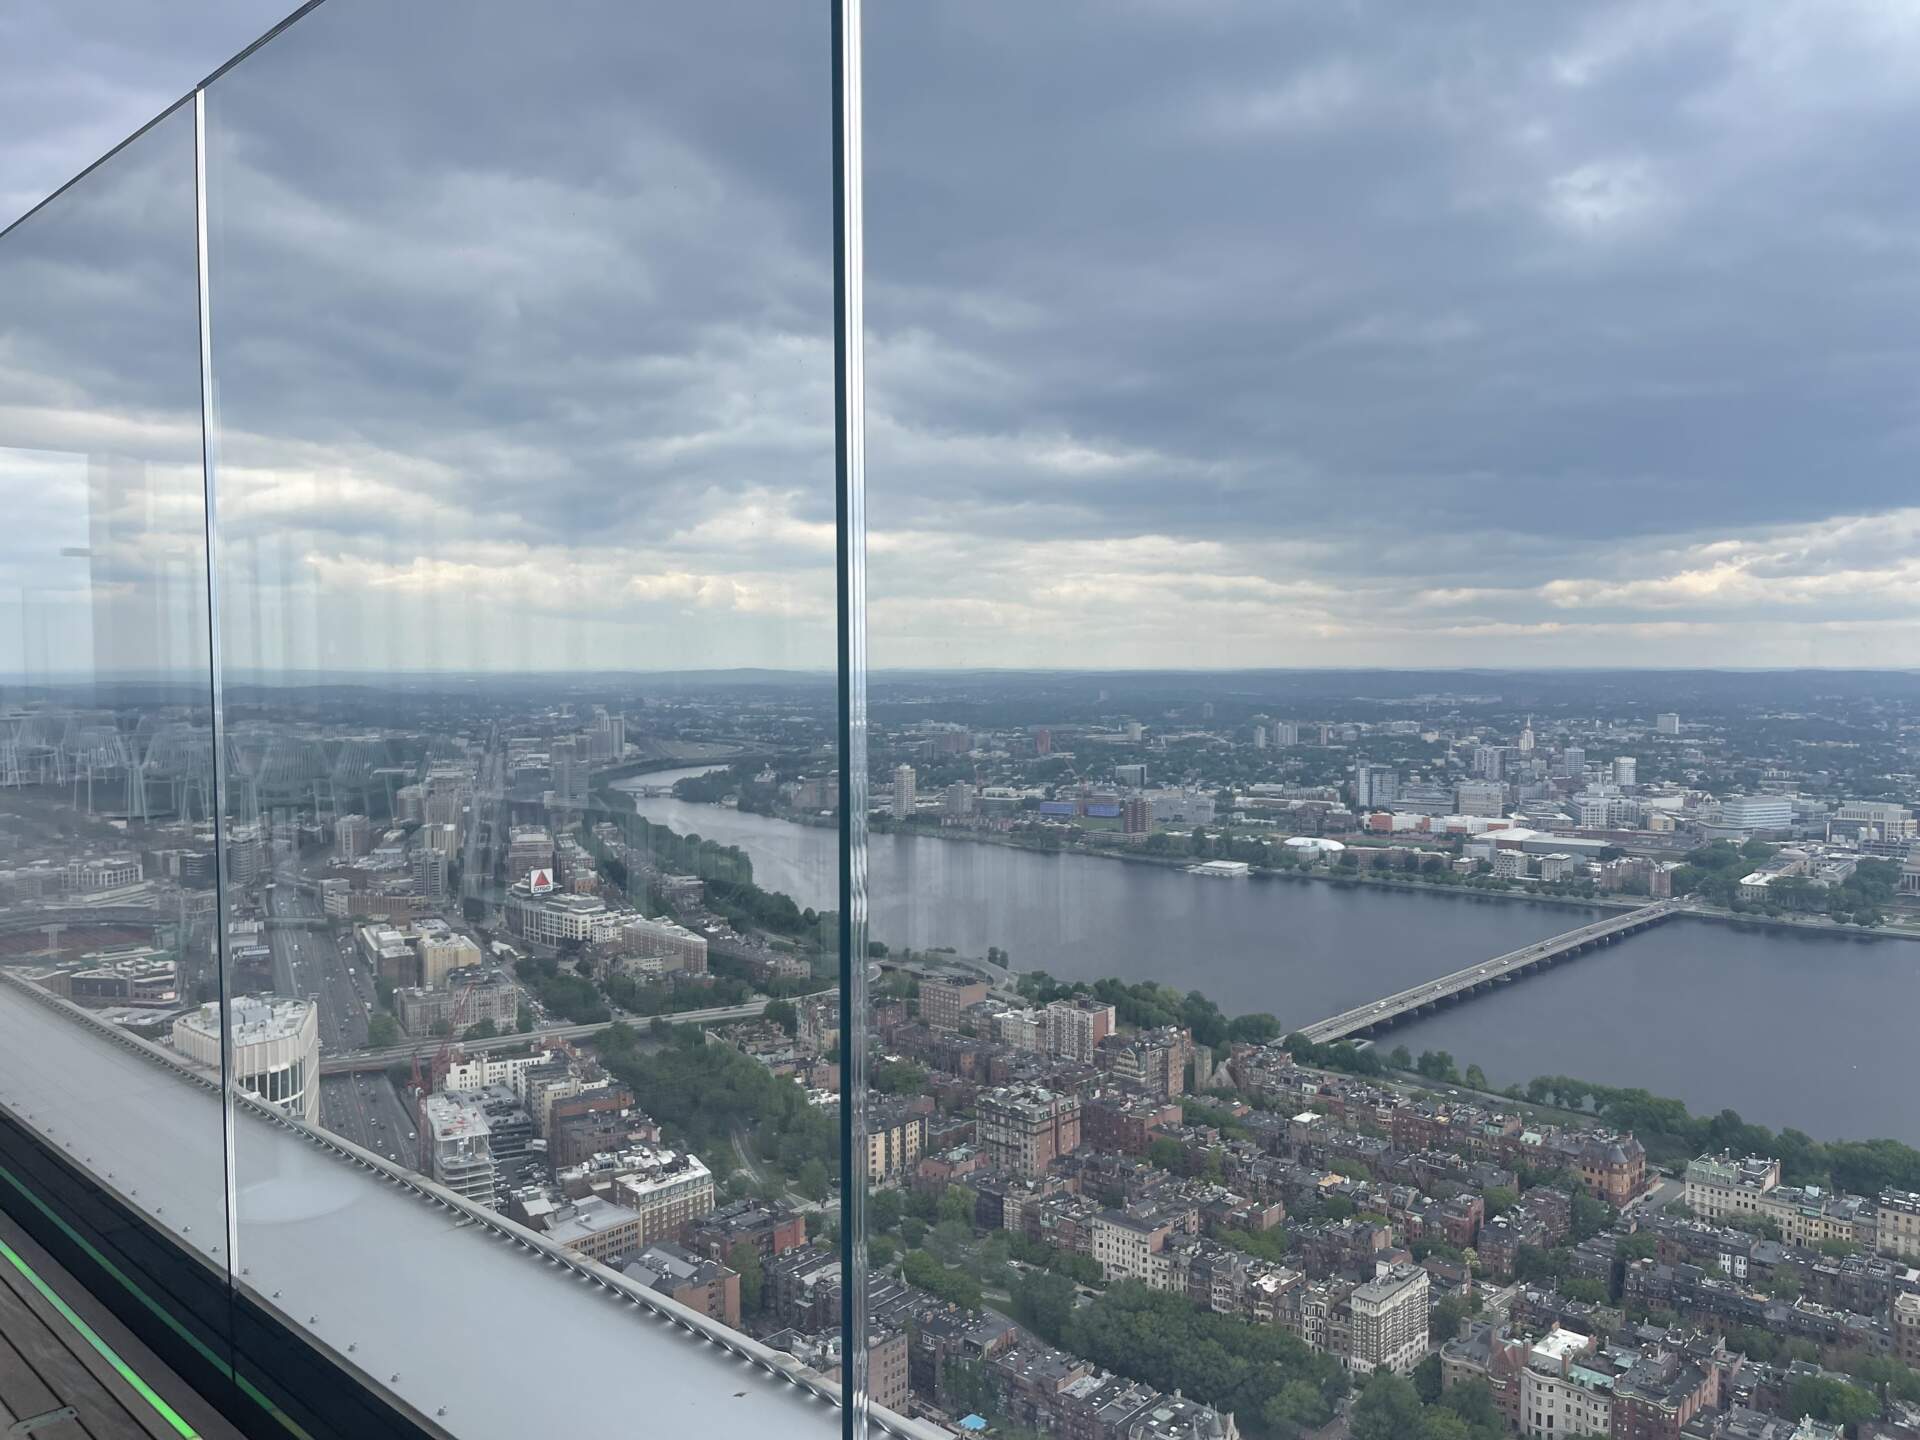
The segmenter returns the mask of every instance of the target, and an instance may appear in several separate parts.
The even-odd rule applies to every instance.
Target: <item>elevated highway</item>
[[[382,1070],[393,1064],[410,1062],[416,1054],[435,1053],[446,1038],[435,1036],[389,1047],[323,1055],[320,1068],[323,1075]],[[495,1049],[518,1049],[545,1038],[573,1040],[589,1038],[617,1024],[625,1023],[637,1029],[645,1029],[654,1017],[630,1016],[620,1020],[550,1027],[523,1034],[494,1037],[486,1041],[452,1042],[470,1054]],[[661,1017],[677,1024],[717,1023],[754,1018],[763,1013],[769,1000],[764,997],[738,1005],[691,1011]]]
[[[178,918],[177,912],[170,913],[155,905],[74,905],[33,908],[26,906],[11,907],[0,915],[0,935],[46,930],[51,927],[144,927],[158,926]]]

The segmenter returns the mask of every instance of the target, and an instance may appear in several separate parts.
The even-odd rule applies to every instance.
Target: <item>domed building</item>
[[[1284,842],[1285,847],[1301,859],[1310,862],[1317,859],[1331,857],[1342,852],[1347,848],[1342,842],[1318,836],[1294,836]]]

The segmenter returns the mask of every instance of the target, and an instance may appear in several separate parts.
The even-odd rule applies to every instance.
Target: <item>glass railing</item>
[[[743,1329],[764,1303],[763,1271],[790,1248],[831,1258],[838,1071],[815,1054],[783,1064],[789,1017],[830,1007],[839,962],[830,918],[838,857],[824,846],[798,870],[808,907],[773,913],[749,857],[652,799],[684,777],[829,777],[831,746],[795,756],[788,733],[831,735],[833,688],[774,714],[717,667],[831,668],[834,643],[831,179],[825,13],[749,1],[676,18],[596,3],[556,16],[505,3],[441,15],[349,0],[323,6],[207,88],[208,251],[224,735],[229,1014],[271,1050],[289,1033],[313,1076],[305,1120],[485,1211],[482,1265],[453,1256],[419,1267],[446,1319],[429,1342],[384,1287],[393,1249],[353,1239],[445,1213],[360,1183],[262,1127],[235,1126],[233,1207],[253,1288],[278,1294],[323,1343],[350,1336],[366,1374],[454,1432],[537,1433],[553,1396],[524,1376],[580,1369],[609,1379],[564,1408],[580,1432],[623,1423],[636,1367],[651,1405],[745,1433],[797,1426],[781,1387],[749,1386],[750,1415],[727,1415],[721,1351],[664,1347],[613,1301],[667,1299],[697,1313],[701,1331],[832,1393],[833,1356],[752,1346]],[[453,1382],[449,1363],[496,1345],[494,1298],[523,1271],[552,1316],[516,1326],[498,1396]],[[731,123],[710,63],[721,52],[755,78],[764,109],[753,125]],[[745,1203],[792,1219],[766,1256],[715,1220]],[[595,1286],[565,1285],[533,1270],[526,1231]]]
[[[830,11],[745,0],[671,16],[594,3],[555,17],[496,2],[448,15],[333,0],[308,9],[0,238],[0,479],[16,519],[6,572],[0,953],[0,1107],[216,1275],[237,1303],[214,1322],[230,1372],[319,1433],[269,1370],[264,1312],[424,1431],[478,1436],[621,1432],[650,1418],[741,1436],[833,1429],[841,1407],[840,691],[837,686],[834,138]],[[819,842],[770,862],[706,806],[739,795],[719,814],[750,823],[773,794],[803,810]]]
[[[213,741],[201,448],[194,113],[190,101],[171,110],[0,239],[0,405],[5,414],[0,480],[6,499],[4,747],[0,999],[0,1105],[177,1239],[198,1262],[224,1276],[231,1258],[222,1157],[221,1063],[216,1042],[187,1054],[174,1041],[179,1018],[221,999],[214,825],[218,793]]]
[[[0,1141],[22,1132],[187,1256],[160,1287],[220,1336],[225,1365],[309,1435],[336,1434],[275,1360],[284,1332],[424,1434],[981,1434],[1017,1440],[1489,1440],[1501,1434],[1800,1440],[1920,1424],[1920,1134],[1906,1071],[1920,972],[1906,409],[1908,34],[1871,16],[1349,7],[891,5],[869,16],[863,166],[858,3],[415,7],[323,0],[0,235],[0,816]],[[862,435],[875,475],[869,580]]]

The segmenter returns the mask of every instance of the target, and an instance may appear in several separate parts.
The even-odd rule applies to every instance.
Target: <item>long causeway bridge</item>
[[[1317,1044],[1359,1037],[1380,1031],[1410,1016],[1420,1014],[1622,938],[1662,922],[1685,907],[1680,901],[1668,900],[1643,906],[1541,941],[1316,1022],[1298,1032]]]

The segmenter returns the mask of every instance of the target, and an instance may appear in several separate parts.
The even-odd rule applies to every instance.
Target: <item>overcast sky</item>
[[[1886,3],[1275,3],[1271,0],[869,0],[867,176],[872,654],[879,665],[1919,664],[1914,335],[1920,314],[1920,8]],[[824,7],[756,0],[640,10],[589,0],[548,11],[488,0],[449,9],[332,0],[222,81],[210,97],[213,294],[228,651],[238,665],[524,668],[831,663],[831,294]],[[0,484],[11,506],[91,506],[88,579],[190,632],[197,410],[185,124],[161,128],[0,250]],[[0,206],[17,213],[272,21],[272,6],[30,3],[0,10]],[[72,562],[14,530],[0,558],[24,577],[21,624],[0,625],[0,667],[76,645],[118,665],[147,639],[93,604],[85,635],[34,620],[75,590]]]

